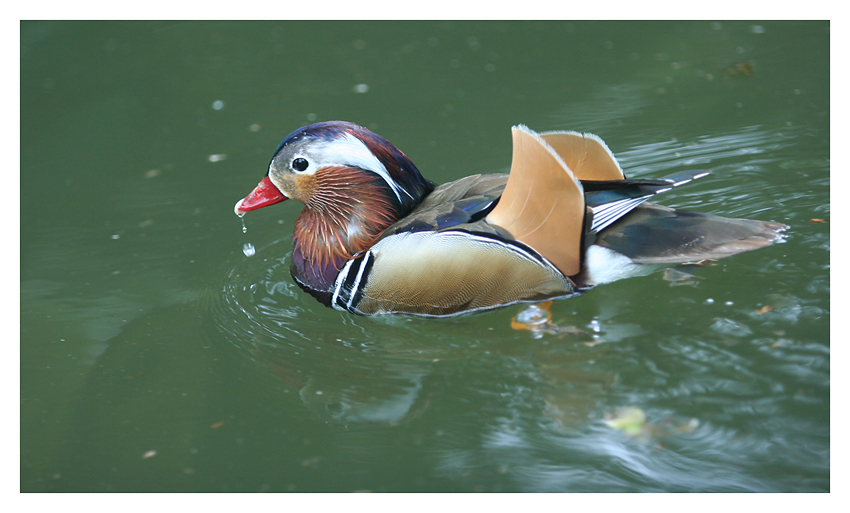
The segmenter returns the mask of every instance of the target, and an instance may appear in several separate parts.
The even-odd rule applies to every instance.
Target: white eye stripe
[[[317,142],[312,144],[310,148],[310,156],[306,157],[310,165],[303,173],[312,175],[318,168],[329,167],[354,166],[374,172],[382,178],[393,191],[401,202],[401,191],[412,198],[412,196],[392,179],[386,168],[361,140],[351,134],[345,133],[339,137],[327,142]]]

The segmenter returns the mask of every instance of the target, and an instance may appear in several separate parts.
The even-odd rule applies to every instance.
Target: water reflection
[[[574,386],[586,386],[598,390],[600,382],[611,381],[612,376],[602,377],[577,369],[566,376],[565,369],[602,356],[602,351],[592,355],[548,354],[536,361],[533,348],[516,344],[516,340],[535,340],[532,333],[516,333],[510,327],[510,318],[517,310],[506,310],[497,314],[446,320],[428,320],[395,316],[372,318],[359,318],[325,308],[300,291],[289,276],[288,258],[263,257],[285,253],[289,241],[279,241],[257,251],[260,258],[244,259],[229,272],[221,294],[216,294],[213,309],[216,326],[233,345],[260,367],[272,373],[283,383],[297,390],[306,407],[320,417],[342,423],[375,422],[396,425],[419,415],[429,407],[431,397],[445,389],[446,372],[468,371],[478,365],[472,358],[499,359],[502,365],[521,366],[511,373],[533,376],[536,382],[564,383],[565,377]],[[573,400],[559,396],[560,385],[547,392],[547,409],[565,425],[586,415],[587,394],[577,394]],[[599,340],[599,334],[589,329],[582,341]],[[582,331],[575,329],[550,339],[563,340]],[[549,339],[540,341],[537,349],[548,350]]]
[[[415,442],[412,451],[423,451],[434,459],[431,479],[445,478],[465,490],[500,491],[787,491],[769,479],[758,478],[762,466],[791,459],[780,449],[792,442],[762,434],[764,416],[787,419],[788,397],[764,398],[779,391],[763,365],[756,365],[753,355],[777,340],[765,336],[765,330],[793,323],[781,305],[772,317],[735,315],[736,305],[694,303],[694,309],[725,311],[691,330],[646,345],[648,331],[628,314],[628,301],[606,301],[605,308],[582,326],[584,335],[573,337],[512,331],[508,324],[516,310],[442,321],[394,317],[379,319],[358,318],[326,309],[301,293],[288,277],[288,258],[263,257],[285,253],[289,243],[285,240],[257,250],[259,258],[244,259],[232,269],[213,309],[217,326],[238,351],[284,386],[295,390],[309,416],[350,429],[353,437],[341,443],[351,455],[369,451],[378,438],[391,435],[377,427],[406,430]],[[640,436],[612,427],[606,419],[620,408],[640,405],[646,416]],[[555,303],[553,321],[565,324],[577,319],[568,313],[568,302]],[[827,355],[814,353],[810,356],[820,366]],[[661,274],[656,287],[670,291]],[[817,445],[799,457],[812,458]],[[731,421],[742,425],[736,429],[723,426]],[[428,489],[442,489],[426,479]],[[748,347],[753,336],[762,343]],[[813,426],[795,426],[804,433]]]

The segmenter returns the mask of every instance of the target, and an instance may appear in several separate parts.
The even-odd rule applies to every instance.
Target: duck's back
[[[478,174],[459,179],[436,187],[411,214],[389,227],[384,233],[382,238],[405,232],[435,231],[470,223],[477,223],[489,213],[502,194],[508,179],[508,174]],[[486,224],[482,223],[480,229],[487,230]]]

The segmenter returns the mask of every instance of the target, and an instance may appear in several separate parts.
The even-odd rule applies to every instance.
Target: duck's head
[[[289,134],[275,151],[266,176],[250,194],[235,205],[237,215],[289,199],[297,200],[305,205],[294,226],[293,274],[298,282],[313,290],[326,290],[333,282],[333,278],[344,263],[354,255],[371,247],[388,227],[410,213],[435,186],[424,179],[409,158],[384,138],[356,124],[340,121],[329,121],[303,127]]]
[[[334,208],[344,204],[381,195],[386,197],[381,210],[388,208],[394,211],[391,215],[402,217],[415,207],[433,188],[433,184],[424,179],[410,159],[387,140],[365,128],[350,122],[328,121],[305,126],[289,134],[277,148],[270,162],[267,175],[251,193],[235,205],[235,213],[240,214],[289,199],[294,199],[303,203],[310,209],[332,213]]]

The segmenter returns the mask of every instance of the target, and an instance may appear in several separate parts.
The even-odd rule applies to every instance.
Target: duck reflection
[[[252,361],[295,392],[310,412],[325,421],[344,424],[375,423],[396,426],[417,418],[448,396],[467,395],[476,391],[490,393],[495,385],[505,396],[534,390],[540,395],[532,401],[541,413],[563,428],[581,427],[617,376],[587,365],[609,357],[596,320],[585,330],[572,325],[551,312],[551,303],[523,306],[462,319],[439,321],[395,317],[380,319],[355,318],[322,320],[326,317],[346,315],[317,309],[300,312],[298,308],[277,312],[272,294],[261,299],[265,316],[216,316],[236,346]],[[515,381],[513,385],[492,382],[507,373]],[[236,292],[231,301],[222,303],[231,308],[239,304],[241,292]],[[255,291],[279,290],[278,286],[260,286]]]

